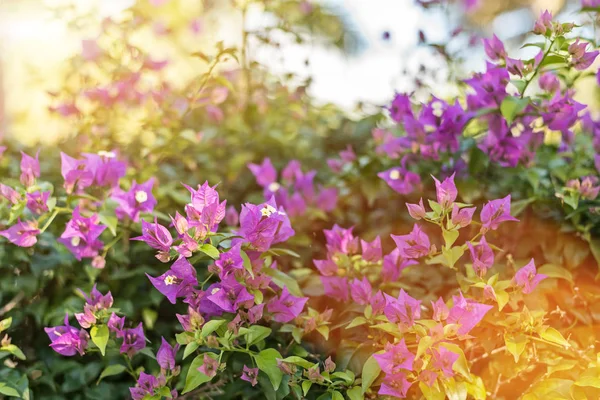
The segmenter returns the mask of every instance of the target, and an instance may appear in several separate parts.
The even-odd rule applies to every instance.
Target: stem
[[[111,248],[117,243],[119,242],[119,241],[123,236],[123,232],[120,232],[112,241],[105,246],[103,252],[103,256],[105,257],[110,249]]]
[[[539,72],[544,61],[549,54],[556,39],[553,39],[550,43],[550,44],[539,63],[528,80],[526,80],[523,90],[519,98],[523,98],[527,89],[529,85],[537,75]]]
[[[49,227],[52,222],[60,212],[62,210],[59,208],[55,208],[45,224],[40,231],[40,233],[43,233]]]

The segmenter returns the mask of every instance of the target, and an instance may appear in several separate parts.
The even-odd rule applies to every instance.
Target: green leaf
[[[303,368],[308,369],[312,368],[315,364],[301,357],[295,356],[291,356],[286,358],[281,360],[281,361],[299,366]]]
[[[201,333],[201,337],[205,337],[209,335],[215,331],[220,327],[228,321],[224,320],[212,320],[207,322],[206,322],[202,328]]]
[[[276,256],[281,255],[286,255],[291,256],[296,258],[300,258],[301,256],[297,253],[291,250],[283,248],[270,248],[268,252]]]
[[[518,334],[512,335],[506,332],[504,336],[507,351],[513,355],[515,362],[518,362],[520,356],[523,352],[528,342],[528,338],[522,334]]]
[[[349,399],[350,400],[364,400],[364,396],[361,387],[357,386],[355,386],[347,391],[346,393]]]
[[[261,351],[261,352],[254,356],[256,362],[259,369],[265,373],[268,377],[270,381],[273,386],[274,390],[278,390],[279,387],[283,378],[283,372],[278,368],[277,364],[277,360],[282,358],[281,354],[275,349],[270,348]]]
[[[11,326],[12,322],[12,317],[8,317],[10,318],[2,319],[4,320],[0,321],[0,332],[1,332],[7,329]]]
[[[104,356],[106,347],[109,337],[109,330],[107,326],[103,324],[93,326],[90,332],[91,337],[92,341],[99,349],[102,355]]]
[[[443,236],[445,243],[446,250],[452,247],[459,235],[459,234],[458,230],[445,230],[444,228],[443,232]]]
[[[254,273],[250,258],[248,256],[246,252],[242,250],[240,250],[240,254],[242,258],[243,262],[244,269],[252,276],[250,277],[254,277]]]
[[[186,377],[184,389],[182,393],[183,394],[187,393],[193,390],[202,384],[208,382],[213,379],[197,370],[203,365],[204,354],[200,354],[193,360],[190,366]],[[217,359],[217,355],[213,353],[204,353],[215,359]]]
[[[334,390],[332,393],[332,400],[344,400],[344,396],[338,391]]]
[[[114,364],[106,367],[102,372],[97,382],[97,384],[99,384],[101,380],[107,377],[118,375],[126,371],[126,367],[124,365],[120,364]]]
[[[9,344],[9,345],[1,347],[0,348],[0,352],[7,352],[18,358],[22,360],[26,360],[26,357],[20,348],[13,344]]]
[[[563,346],[567,348],[570,346],[569,342],[565,339],[559,331],[552,327],[548,327],[539,333],[541,338],[550,342]]]
[[[370,387],[380,374],[381,369],[376,359],[371,355],[367,360],[363,366],[361,377],[362,377],[362,393],[364,394]]]
[[[574,284],[573,278],[571,272],[565,268],[559,265],[555,264],[545,264],[538,268],[538,273],[543,274],[551,278],[557,278],[566,280],[572,284]]]
[[[345,329],[350,329],[359,326],[363,325],[363,324],[367,323],[367,319],[361,316],[357,316],[359,317],[356,317],[347,325]]]
[[[220,257],[220,253],[218,249],[212,245],[207,243],[208,244],[203,244],[198,250],[203,253],[207,255],[211,258],[215,260],[216,260]]]
[[[298,297],[302,297],[303,295],[297,281],[288,275],[281,271],[277,269],[271,268],[263,268],[262,271],[265,274],[270,276],[275,284],[282,288],[287,287],[288,291],[294,296]]]
[[[455,263],[461,258],[464,253],[464,251],[462,247],[458,246],[457,247],[453,247],[449,249],[446,249],[442,250],[442,254],[444,257],[447,266],[454,269]]]
[[[592,376],[580,376],[574,383],[575,385],[585,387],[592,387],[600,389],[600,377]]]
[[[114,213],[114,212],[103,211],[98,214],[99,220],[102,224],[106,226],[112,234],[114,236],[116,236],[117,232],[116,231],[118,223],[118,220]]]
[[[272,333],[272,329],[264,326],[256,325],[252,325],[248,330],[246,334],[246,341],[248,347],[253,345],[259,342],[268,337]]]
[[[536,199],[534,198],[529,198],[527,199],[522,199],[511,203],[511,215],[515,217],[522,213],[527,207],[530,204],[536,201]]]
[[[6,396],[10,396],[18,398],[22,398],[19,392],[13,387],[11,385],[10,387],[8,383],[0,382],[0,394],[2,394]]]
[[[303,380],[301,387],[302,385],[302,388],[304,396],[306,396],[312,385],[312,382],[308,380],[304,381]]]
[[[420,339],[418,345],[416,356],[417,360],[422,355],[433,345],[434,341],[432,337],[430,336],[425,336]]]
[[[523,111],[530,102],[530,98],[520,98],[511,96],[507,96],[501,103],[500,108],[501,113],[510,126],[518,114]]]
[[[187,344],[184,350],[183,357],[184,361],[190,354],[193,354],[195,350],[199,347],[199,344],[196,342],[191,342]]]
[[[431,387],[427,386],[424,382],[420,382],[419,387],[422,393],[426,400],[443,400],[446,398],[446,394],[442,391],[438,389],[435,387]]]

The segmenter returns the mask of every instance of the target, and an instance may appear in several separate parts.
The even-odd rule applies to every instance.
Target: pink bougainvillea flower
[[[147,396],[151,397],[155,395],[155,391],[162,387],[167,383],[162,373],[158,378],[141,371],[135,387],[129,387],[130,393],[133,400],[142,400]]]
[[[255,177],[258,184],[262,187],[267,187],[271,184],[277,181],[277,171],[271,162],[270,158],[265,158],[261,164],[248,164],[248,167]]]
[[[489,310],[493,308],[491,305],[481,304],[469,299],[465,299],[462,292],[457,296],[453,296],[454,305],[450,310],[448,317],[446,321],[449,324],[455,324],[459,325],[458,334],[461,336],[467,335],[483,318]]]
[[[32,186],[35,182],[35,179],[40,176],[39,154],[39,150],[34,158],[21,151],[22,156],[20,165],[21,171],[20,182],[26,187]]]
[[[494,34],[492,38],[488,39],[483,39],[484,48],[485,52],[492,61],[496,61],[507,58],[507,54],[503,44],[501,40]]]
[[[404,169],[400,167],[395,167],[388,170],[378,173],[378,177],[382,179],[395,191],[400,194],[410,194],[421,184],[421,180],[418,174]]]
[[[21,221],[19,218],[17,223],[9,228],[0,232],[0,236],[4,237],[14,244],[20,247],[31,247],[37,243],[37,237],[40,233],[38,226],[37,221]]]
[[[26,205],[29,210],[35,214],[40,215],[44,213],[48,212],[48,208],[47,203],[51,192],[43,192],[37,191],[32,193],[27,193],[26,196],[27,201]]]
[[[92,171],[88,169],[86,160],[79,160],[71,157],[66,154],[61,152],[61,174],[64,180],[64,187],[68,194],[75,192],[73,191],[84,189],[90,186],[94,180],[94,175]]]
[[[443,299],[440,296],[435,302],[431,302],[432,306],[433,314],[432,318],[437,321],[441,321],[446,319],[447,318],[449,314],[449,310]]]
[[[426,211],[423,203],[423,199],[421,197],[418,204],[416,204],[406,203],[407,208],[409,213],[411,217],[417,220],[419,220],[425,217],[426,215]]]
[[[243,367],[243,372],[241,376],[241,379],[248,382],[253,386],[255,386],[258,382],[258,368],[251,368],[245,365]]]
[[[249,308],[254,302],[254,296],[247,291],[246,287],[239,283],[231,274],[221,281],[221,287],[217,290],[213,290],[207,298],[225,312],[236,313],[240,307]]]
[[[496,230],[500,223],[508,221],[519,221],[510,215],[511,195],[507,195],[505,198],[488,201],[482,208],[480,215],[482,226],[482,232],[489,230]]]
[[[164,295],[172,304],[176,304],[176,298],[186,296],[194,286],[199,285],[196,276],[196,271],[186,258],[181,257],[176,260],[168,271],[156,278],[146,274],[155,288]]]
[[[430,248],[430,242],[428,236],[420,229],[419,225],[415,224],[411,233],[404,235],[391,235],[392,238],[400,251],[401,256],[408,259],[420,258],[429,254]]]
[[[409,381],[404,373],[397,373],[395,374],[390,374],[386,375],[382,383],[378,392],[379,395],[390,396],[398,398],[405,398],[410,387],[413,384]]]
[[[63,320],[65,325],[48,328],[44,328],[51,341],[50,347],[58,353],[64,356],[73,356],[78,353],[82,356],[85,352],[89,337],[86,331],[82,329],[80,330],[70,326],[68,320],[68,313]]]
[[[210,378],[216,376],[219,367],[219,363],[217,359],[215,359],[209,355],[208,354],[204,354],[203,360],[203,364],[202,366],[198,368],[198,371]]]
[[[176,354],[180,346],[177,343],[175,346],[171,346],[168,341],[167,342],[163,336],[162,339],[161,345],[159,349],[156,354],[156,359],[160,367],[165,370],[170,371],[174,370],[176,367],[176,362],[175,360]]]
[[[101,151],[97,154],[85,153],[81,154],[86,158],[86,169],[93,175],[95,185],[102,186],[116,187],[119,183],[119,179],[125,175],[127,166],[124,162],[117,160],[117,156],[115,152],[107,151]]]
[[[338,270],[338,266],[332,260],[328,259],[326,260],[313,260],[313,263],[315,266],[323,276],[332,276],[336,274]]]
[[[538,274],[533,259],[531,259],[529,263],[517,271],[514,277],[513,282],[515,285],[521,288],[524,294],[528,294],[532,292],[543,279],[547,278],[547,276],[543,274]]]
[[[65,245],[74,256],[79,260],[83,258],[92,258],[98,255],[99,251],[103,246],[103,243],[98,239],[101,234],[107,227],[99,224],[99,218],[97,214],[93,214],[91,217],[87,218],[82,217],[77,206],[73,211],[72,219],[67,224],[65,230],[58,241]]]
[[[409,296],[402,288],[397,299],[384,293],[386,300],[386,305],[384,309],[384,312],[389,321],[393,323],[399,323],[406,327],[410,327],[414,325],[414,321],[420,318],[421,312],[420,306],[422,302]]]
[[[13,204],[13,205],[18,203],[21,199],[21,195],[15,190],[8,186],[1,183],[0,184],[0,197],[3,197]]]
[[[403,338],[399,343],[393,344],[387,343],[385,346],[385,352],[381,354],[375,354],[373,355],[382,370],[387,374],[393,374],[401,372],[402,369],[412,371],[415,356],[408,349]]]
[[[433,357],[433,361],[432,366],[442,371],[443,375],[449,378],[454,377],[453,367],[454,363],[459,359],[459,355],[453,352],[442,346],[437,349],[432,350]]]
[[[146,341],[143,329],[142,322],[135,328],[130,328],[122,330],[117,333],[117,336],[122,338],[123,340],[120,350],[120,354],[127,354],[130,359],[135,354],[146,347]]]
[[[472,219],[473,215],[476,210],[476,207],[468,207],[460,209],[457,204],[454,204],[452,209],[451,220],[453,225],[461,228],[465,227],[471,224]]]
[[[435,182],[437,201],[441,206],[442,208],[447,209],[453,204],[457,197],[458,193],[456,186],[454,182],[454,178],[455,174],[454,173],[449,177],[448,177],[441,182],[432,176]]]
[[[338,301],[344,302],[348,301],[349,297],[349,288],[347,278],[343,277],[335,276],[321,276],[321,280],[324,289],[325,295],[330,297]]]
[[[131,238],[131,240],[143,241],[151,247],[162,252],[168,253],[173,243],[173,239],[168,229],[157,222],[157,218],[156,216],[153,224],[142,220],[142,236]]]
[[[484,235],[475,247],[471,242],[467,242],[467,246],[469,247],[471,257],[473,264],[473,268],[479,276],[484,276],[489,268],[491,268],[494,263],[494,252],[488,244]]]
[[[289,218],[282,208],[278,208],[273,197],[268,202],[258,205],[247,203],[242,206],[242,210],[240,214],[240,229],[237,233],[253,246],[254,249],[261,252],[268,250],[271,244],[282,242],[294,235]]]
[[[302,311],[308,299],[307,297],[298,297],[291,295],[286,287],[284,287],[280,295],[270,301],[267,305],[267,311],[273,314],[273,319],[277,322],[286,323],[297,317]]]
[[[150,178],[149,180],[139,185],[134,179],[130,189],[126,191],[116,188],[112,197],[119,204],[115,211],[118,218],[121,219],[127,217],[138,223],[141,213],[151,213],[154,209],[157,203],[155,198],[151,192],[155,182],[154,178]]]
[[[363,277],[362,280],[354,279],[354,281],[350,283],[350,293],[352,298],[357,304],[364,305],[370,303],[372,294],[372,287],[370,283],[366,277]]]
[[[377,262],[382,260],[382,253],[381,240],[378,235],[372,242],[367,242],[361,239],[362,256],[365,261],[373,262]]]
[[[341,253],[346,254],[354,254],[358,252],[358,238],[354,237],[352,232],[353,228],[344,229],[335,224],[331,230],[323,230],[326,239],[328,252],[331,254]]]

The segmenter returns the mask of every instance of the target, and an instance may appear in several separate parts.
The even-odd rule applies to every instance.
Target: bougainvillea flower
[[[495,230],[497,229],[500,223],[508,221],[519,221],[510,215],[511,195],[507,195],[505,198],[488,201],[482,208],[480,215],[482,226],[482,231],[484,232],[490,229]]]
[[[362,256],[365,261],[372,262],[377,262],[382,260],[382,253],[381,240],[378,235],[372,242],[367,242],[361,239]]]
[[[188,314],[184,315],[179,314],[175,314],[182,327],[184,331],[193,333],[198,330],[201,329],[204,323],[204,319],[200,313],[199,313],[191,307],[188,307]]]
[[[378,290],[376,294],[371,297],[370,305],[371,305],[373,311],[373,315],[377,315],[382,314],[386,305],[386,301],[383,292],[379,291]]]
[[[268,202],[258,205],[247,203],[242,206],[242,210],[240,214],[240,229],[238,233],[258,251],[266,251],[272,244],[282,242],[290,238],[295,233],[291,226],[289,218],[282,208],[278,208],[273,197]]]
[[[533,32],[540,35],[546,35],[547,31],[552,29],[552,14],[548,10],[544,10],[534,24]]]
[[[400,167],[395,167],[388,170],[378,173],[378,177],[382,179],[395,191],[400,194],[411,194],[421,183],[420,176],[414,172],[408,171]]]
[[[15,190],[8,186],[0,183],[0,196],[5,198],[14,205],[18,203],[21,199],[21,195]]]
[[[207,298],[225,312],[235,313],[241,307],[249,308],[254,302],[254,296],[247,291],[246,287],[239,283],[232,275],[228,275],[221,283],[220,287],[212,290]]]
[[[479,276],[484,276],[489,268],[494,264],[494,252],[488,244],[484,235],[475,247],[471,242],[467,242],[467,246],[469,247],[471,257],[473,264],[473,268]]]
[[[155,249],[164,252],[169,252],[173,242],[173,238],[167,228],[159,224],[156,217],[153,224],[142,220],[142,236],[135,237],[130,240],[144,241],[146,244]]]
[[[116,152],[101,151],[96,154],[85,153],[81,154],[87,159],[86,168],[94,177],[94,183],[99,186],[117,187],[119,179],[125,175],[127,166],[124,162],[117,160]]]
[[[467,335],[483,318],[488,311],[493,308],[492,306],[478,303],[470,299],[464,299],[462,292],[457,296],[453,296],[454,305],[450,310],[446,323],[459,325],[458,334],[462,336]]]
[[[107,325],[110,331],[117,333],[118,336],[122,335],[120,334],[123,330],[125,321],[125,317],[120,317],[116,314],[113,312],[109,318]]]
[[[384,293],[386,300],[386,305],[384,309],[384,313],[390,322],[401,324],[406,327],[410,327],[414,325],[414,321],[420,318],[421,312],[421,301],[413,298],[406,293],[402,288],[397,299]]]
[[[426,213],[426,211],[423,203],[423,199],[421,197],[418,204],[416,204],[406,203],[407,208],[409,213],[411,217],[417,220],[419,220],[425,217]]]
[[[453,368],[454,363],[459,359],[459,355],[453,352],[442,346],[437,349],[432,349],[433,361],[432,366],[442,371],[443,375],[450,379],[454,375]]]
[[[494,34],[492,38],[488,39],[483,39],[483,43],[485,52],[492,61],[496,61],[507,58],[507,54],[503,44],[501,40]]]
[[[204,354],[203,361],[203,365],[197,369],[199,370],[198,371],[210,378],[216,376],[219,367],[219,363],[218,360],[212,357],[207,354]]]
[[[244,268],[243,262],[243,258],[241,256],[241,242],[240,242],[230,248],[227,252],[220,253],[219,258],[214,264],[219,268],[220,272],[220,277],[222,278],[230,273],[234,269],[240,270]]]
[[[557,76],[552,72],[546,72],[540,76],[538,83],[540,88],[548,92],[553,93],[560,89],[560,82]]]
[[[417,224],[415,224],[411,233],[404,235],[391,235],[392,238],[400,251],[401,256],[408,259],[420,258],[429,254],[430,248],[430,242],[428,236],[420,228]]]
[[[33,220],[29,221],[22,221],[18,219],[17,223],[7,229],[0,232],[0,236],[4,237],[14,244],[20,247],[31,247],[37,243],[37,236],[40,232],[37,221]]]
[[[437,321],[441,321],[446,319],[447,318],[449,314],[449,310],[443,299],[440,296],[435,302],[431,302],[432,306],[433,314],[432,318]]]
[[[313,263],[315,266],[323,276],[331,276],[336,274],[338,270],[338,266],[332,260],[328,259],[326,260],[313,260]]]
[[[403,94],[396,94],[389,108],[391,118],[397,122],[402,122],[405,116],[409,115],[412,116],[413,114],[409,95]]]
[[[404,373],[397,373],[395,374],[390,374],[386,375],[382,383],[378,392],[379,395],[390,396],[398,398],[405,398],[410,387],[412,383],[408,381]]]
[[[263,187],[268,187],[272,183],[276,182],[277,178],[277,172],[269,158],[265,158],[261,164],[248,164],[248,167],[255,177],[258,184]]]
[[[35,182],[35,179],[40,176],[39,154],[39,150],[34,158],[21,151],[22,156],[20,165],[21,171],[20,182],[26,187],[32,186]]]
[[[252,324],[257,323],[258,321],[262,319],[265,304],[261,303],[253,306],[247,311],[248,321]]]
[[[225,223],[229,226],[237,226],[237,225],[239,221],[239,214],[234,206],[230,206],[226,209],[225,218]]]
[[[364,305],[370,303],[372,294],[372,287],[369,281],[366,277],[363,277],[362,280],[354,279],[350,284],[350,293],[352,298],[357,304]]]
[[[93,183],[94,177],[93,171],[88,170],[86,160],[79,160],[71,157],[66,154],[61,152],[61,174],[64,179],[64,187],[67,193],[72,193],[77,189],[83,189],[90,186]]]
[[[73,211],[72,219],[67,224],[65,230],[58,241],[64,244],[75,257],[79,260],[83,258],[92,258],[98,255],[99,250],[103,247],[103,243],[98,238],[107,227],[103,225],[99,225],[99,218],[97,214],[93,214],[91,217],[85,218],[81,216],[78,206]]]
[[[410,352],[407,347],[403,338],[399,343],[395,344],[387,343],[385,346],[385,352],[381,354],[374,354],[373,356],[377,361],[382,371],[383,371],[387,374],[392,374],[399,373],[403,369],[410,371],[412,370],[415,357],[415,355]]]
[[[181,257],[176,260],[168,271],[158,277],[153,277],[147,274],[146,274],[155,288],[164,295],[172,304],[176,304],[176,298],[181,297],[185,297],[193,287],[199,285],[196,276],[196,271],[186,258]]]
[[[94,311],[92,307],[88,304],[87,303],[84,307],[84,312],[82,313],[75,313],[75,317],[78,322],[82,328],[89,328],[96,323],[96,316],[94,315]]]
[[[286,287],[284,287],[280,296],[273,299],[267,304],[267,311],[273,314],[273,319],[277,322],[286,323],[297,317],[302,311],[308,299],[307,297],[298,297],[291,295]]]
[[[471,224],[472,219],[473,215],[476,210],[476,207],[468,207],[460,209],[457,204],[454,204],[452,210],[451,221],[454,226],[462,228],[467,226]]]
[[[580,39],[576,39],[577,40],[569,45],[568,50],[571,56],[571,62],[576,70],[584,70],[588,68],[592,65],[599,53],[598,51],[587,52],[586,50],[590,43],[584,42],[580,42]]]
[[[116,188],[112,197],[119,204],[115,211],[118,218],[121,219],[127,217],[135,222],[139,222],[140,213],[151,213],[154,209],[157,203],[155,198],[152,193],[152,189],[155,181],[153,177],[141,184],[139,184],[134,180],[129,191],[124,191],[118,188]]]
[[[245,365],[243,367],[243,372],[241,376],[241,379],[248,382],[253,386],[255,386],[258,382],[258,368],[251,368]]]
[[[338,301],[345,302],[349,299],[349,289],[348,282],[346,277],[332,276],[321,276],[320,278],[323,285],[325,295],[330,297]]]
[[[174,345],[176,346],[171,346],[168,341],[167,342],[163,336],[162,339],[161,345],[159,349],[156,354],[156,359],[160,367],[165,370],[171,371],[176,368],[176,362],[175,360],[176,354],[180,346],[179,344]]]
[[[454,178],[455,174],[454,173],[449,177],[445,178],[443,182],[441,182],[432,176],[435,182],[437,201],[442,207],[442,208],[447,209],[453,204],[457,197],[458,193],[456,186],[454,182]]]
[[[529,263],[517,271],[514,277],[513,282],[515,285],[521,288],[524,294],[528,294],[532,292],[543,279],[547,278],[547,276],[543,274],[538,274],[533,258]]]
[[[79,330],[69,325],[68,318],[68,313],[63,320],[65,325],[48,328],[44,328],[51,341],[50,347],[58,353],[64,356],[73,356],[78,353],[82,356],[85,352],[89,338],[87,333],[84,329]]]
[[[121,330],[123,331],[118,332],[118,336],[122,338],[123,340],[120,350],[120,354],[127,354],[131,359],[134,354],[146,347],[146,341],[143,329],[142,322],[136,328],[132,328]]]
[[[29,210],[35,214],[40,215],[48,211],[47,202],[51,192],[43,192],[37,191],[35,192],[26,194],[26,198],[27,200],[26,205]]]
[[[156,390],[162,387],[167,383],[162,373],[158,378],[152,375],[147,374],[144,372],[140,372],[140,375],[136,383],[136,387],[131,387],[129,388],[131,396],[133,400],[141,400],[149,396],[155,396]]]
[[[88,297],[82,290],[78,290],[83,296],[86,301],[86,303],[92,307],[96,310],[105,309],[112,307],[113,303],[113,296],[109,290],[104,296],[98,289],[95,283]]]
[[[347,254],[355,254],[358,250],[358,238],[354,237],[352,233],[353,227],[345,229],[335,224],[331,230],[324,230],[323,232],[325,236],[327,244],[326,245],[329,253],[332,254],[340,253]]]

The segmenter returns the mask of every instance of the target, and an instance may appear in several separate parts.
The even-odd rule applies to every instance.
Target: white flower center
[[[279,183],[275,182],[271,182],[273,183],[269,184],[268,189],[269,191],[274,192],[278,191],[280,188],[281,187]]]
[[[175,283],[176,278],[177,277],[173,275],[169,275],[165,277],[164,282],[167,285],[171,285]]]
[[[73,237],[71,240],[71,245],[75,247],[76,247],[80,244],[80,240],[82,240],[78,237]]]
[[[441,102],[437,101],[436,101],[431,104],[432,110],[432,114],[437,117],[440,117],[443,113],[443,105]]]
[[[97,153],[99,156],[107,158],[116,158],[116,154],[114,152],[110,151],[104,151],[102,150]]]
[[[144,191],[136,191],[135,194],[135,199],[138,203],[142,203],[148,200],[148,194]]]
[[[211,295],[213,295],[219,292],[220,290],[220,288],[213,288],[211,291]]]
[[[519,123],[518,124],[511,128],[511,134],[515,137],[519,137],[524,130],[525,129],[523,125],[524,124]]]
[[[390,172],[389,177],[392,180],[396,180],[400,178],[400,172],[398,170],[394,170]]]
[[[273,206],[266,204],[261,210],[262,217],[263,216],[268,217],[277,211]]]

